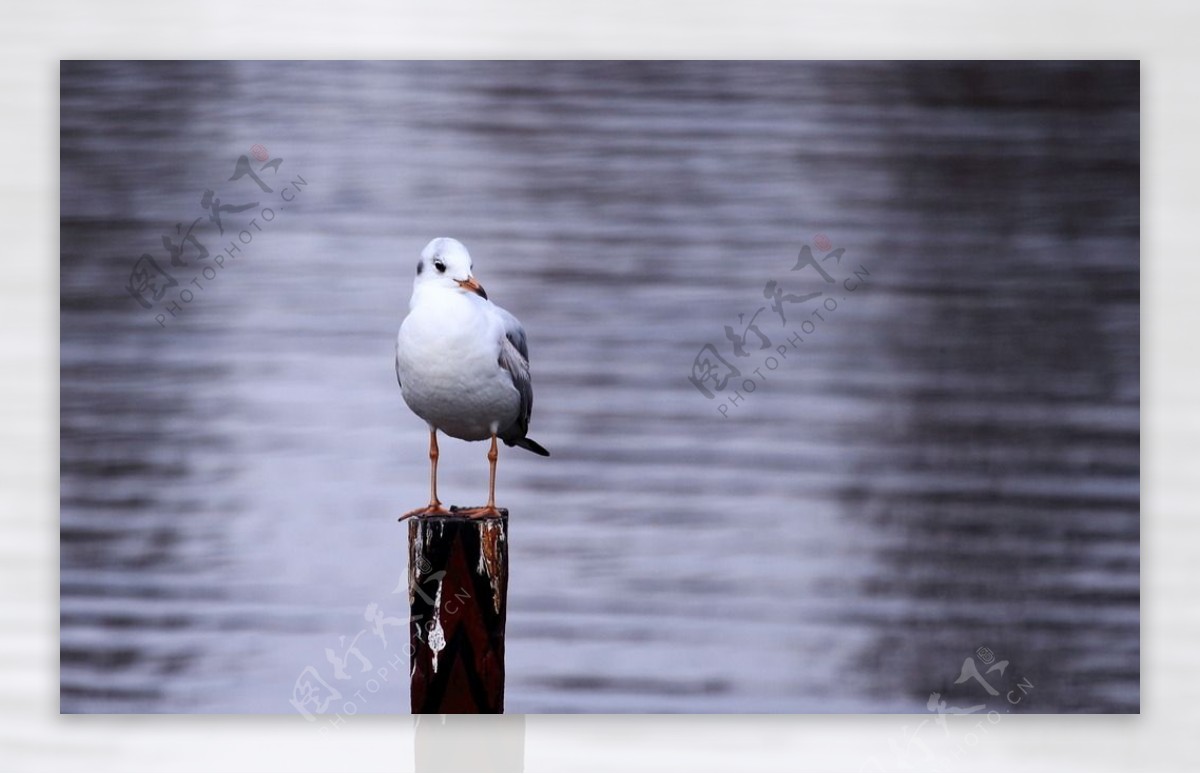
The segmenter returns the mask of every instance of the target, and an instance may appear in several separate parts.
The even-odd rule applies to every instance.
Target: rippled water
[[[402,404],[391,359],[418,252],[431,236],[454,235],[468,244],[488,294],[523,319],[530,336],[537,399],[532,433],[554,456],[502,451],[498,499],[512,511],[507,667],[509,712],[926,711],[930,695],[1005,711],[1133,712],[1139,708],[1139,130],[1137,65],[378,63],[67,63],[62,70],[61,698],[63,712],[292,712],[293,685],[309,666],[365,713],[408,711],[402,629],[367,620],[405,617],[405,531],[395,516],[425,501],[425,428]],[[477,505],[486,494],[485,444],[443,443],[443,500]],[[228,205],[259,205],[195,227],[211,256],[173,268],[161,240],[200,217],[206,188]],[[1031,683],[1016,705],[955,679],[981,646],[1009,665],[990,684]],[[125,290],[134,260],[147,252],[180,283],[146,311]],[[687,379],[707,343],[743,373],[710,401]],[[342,655],[356,638],[362,657],[391,680],[370,690],[357,658],[338,681],[325,648]],[[836,284],[796,264],[802,246],[824,238],[846,253],[823,263]],[[231,181],[237,158],[259,143],[279,165],[256,173]],[[765,306],[740,359],[723,330]],[[825,294],[772,309],[763,288],[772,279],[785,295]],[[218,270],[215,258],[245,231],[250,237]]]

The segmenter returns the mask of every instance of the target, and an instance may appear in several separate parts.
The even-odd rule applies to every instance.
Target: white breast
[[[405,401],[416,414],[442,432],[466,440],[483,440],[515,420],[519,407],[519,395],[508,374],[499,365],[500,342],[503,336],[502,321],[491,312],[490,302],[455,290],[432,289],[414,297],[412,309],[400,328],[397,339],[396,368]]]

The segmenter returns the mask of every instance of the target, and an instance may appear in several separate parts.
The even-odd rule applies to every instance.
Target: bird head
[[[423,250],[417,265],[414,289],[425,287],[439,287],[479,295],[486,300],[487,294],[472,275],[473,263],[465,246],[454,238],[440,237],[432,240]]]

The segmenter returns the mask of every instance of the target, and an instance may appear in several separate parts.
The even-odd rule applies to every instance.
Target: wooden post
[[[499,517],[472,519],[456,514],[417,516],[409,520],[409,578],[411,662],[411,712],[416,713],[504,713],[504,642],[508,569],[508,512],[502,509]]]

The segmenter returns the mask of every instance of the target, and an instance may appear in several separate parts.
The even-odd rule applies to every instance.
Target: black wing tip
[[[518,445],[540,456],[549,457],[551,453],[535,441],[527,437],[519,440],[516,445]]]

